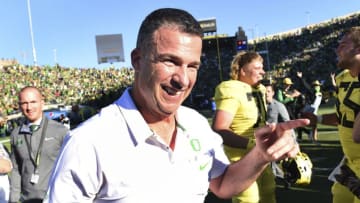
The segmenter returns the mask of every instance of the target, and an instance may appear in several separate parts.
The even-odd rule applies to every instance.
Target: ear
[[[240,67],[239,74],[239,78],[242,77],[244,77],[246,73],[245,73],[244,69],[245,69],[243,66],[241,69]]]
[[[141,53],[141,52],[139,48],[135,48],[131,53],[131,62],[133,67],[135,71],[138,71],[140,66]]]
[[[353,56],[355,57],[357,61],[360,61],[360,47],[356,48],[354,48],[352,52]]]

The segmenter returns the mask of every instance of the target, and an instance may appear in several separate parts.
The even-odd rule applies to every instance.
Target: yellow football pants
[[[348,188],[344,186],[339,183],[335,182],[332,187],[331,190],[333,197],[333,203],[360,203],[360,199],[359,199],[354,195],[352,193]],[[346,164],[354,171],[358,178],[359,176],[360,178],[360,160],[356,160],[350,161],[352,160],[347,160]]]
[[[275,188],[276,187],[275,178],[271,168],[270,164],[263,172],[255,182],[247,189],[241,193],[236,196],[233,197],[232,200],[233,203],[276,203]]]

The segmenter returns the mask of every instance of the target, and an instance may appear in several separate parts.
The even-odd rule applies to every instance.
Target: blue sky
[[[277,33],[312,24],[317,23],[337,17],[360,11],[360,1],[356,0],[250,0],[246,1],[240,0],[203,1],[198,0],[87,0],[30,0],[32,23],[34,42],[37,57],[37,65],[54,65],[56,61],[61,65],[67,67],[92,68],[92,67],[101,68],[109,67],[110,63],[98,65],[95,40],[95,35],[118,34],[123,34],[125,62],[113,63],[114,67],[131,67],[130,54],[135,45],[137,32],[143,18],[152,10],[163,7],[172,7],[184,9],[193,14],[196,19],[216,18],[218,34],[227,34],[233,37],[239,26],[243,28],[249,39]],[[10,59],[14,58],[23,64],[33,64],[33,56],[28,13],[27,0],[0,0],[0,58]]]

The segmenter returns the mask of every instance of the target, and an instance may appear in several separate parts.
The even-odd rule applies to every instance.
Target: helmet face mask
[[[291,184],[300,185],[306,185],[310,184],[311,180],[312,172],[312,163],[310,159],[306,153],[300,152],[294,158],[290,158],[280,161],[279,165],[283,175],[282,176],[276,175],[278,177],[282,178],[289,187]]]

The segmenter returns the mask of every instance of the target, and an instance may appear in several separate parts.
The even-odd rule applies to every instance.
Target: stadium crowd
[[[307,74],[305,76],[309,83],[310,82],[316,80],[323,81],[324,85],[331,88],[333,86],[329,76],[331,72],[337,71],[336,62],[336,56],[334,49],[338,44],[339,40],[345,29],[358,25],[360,20],[360,13],[355,13],[344,17],[336,18],[317,24],[311,25],[285,33],[273,35],[256,40],[253,41],[253,48],[257,50],[264,50],[268,46],[272,71],[272,75],[274,78],[283,77],[291,77],[292,79],[296,78],[296,72],[300,71]]]
[[[288,77],[294,81],[296,87],[303,91],[302,82],[298,80],[296,72],[303,72],[304,79],[310,84],[315,80],[319,80],[322,85],[323,97],[325,100],[330,97],[334,90],[332,81],[330,75],[338,71],[336,64],[336,56],[334,50],[343,31],[348,28],[359,24],[360,20],[360,12],[343,17],[336,18],[317,24],[311,25],[286,32],[267,36],[248,41],[248,49],[260,52],[267,50],[269,55],[262,54],[266,71],[266,77],[276,83],[281,83],[284,78]],[[214,94],[214,89],[220,80],[219,73],[222,73],[222,80],[229,80],[229,69],[231,60],[236,53],[236,41],[237,37],[230,37],[208,38],[204,39],[203,56],[202,66],[199,74],[199,78],[192,94],[194,95],[203,95],[203,99],[210,99]],[[219,42],[219,56],[217,50],[217,39]]]
[[[0,72],[2,79],[0,82],[1,97],[0,110],[4,115],[9,115],[18,111],[16,94],[22,87],[31,85],[32,86],[41,87],[47,103],[54,104],[62,104],[66,105],[81,104],[87,104],[94,107],[100,108],[113,101],[119,94],[121,90],[131,84],[133,79],[133,70],[129,68],[118,69],[112,68],[101,70],[93,68],[89,69],[71,68],[65,68],[58,66],[54,67],[46,66],[43,67],[27,66],[17,64],[12,66],[4,66],[0,68]]]
[[[0,93],[1,97],[0,106],[0,112],[5,116],[18,112],[16,100],[16,92],[26,85],[40,86],[48,103],[60,103],[68,105],[79,104],[87,104],[97,108],[103,107],[111,102],[121,94],[124,88],[132,84],[133,78],[133,68],[123,68],[119,69],[111,68],[101,70],[94,68],[74,68],[57,66],[45,66],[39,67],[16,64],[16,60],[10,60],[11,65],[0,65],[0,74],[2,78],[0,82]],[[258,51],[268,49],[269,57],[264,56],[264,63],[264,67],[271,67],[271,70],[266,70],[266,77],[275,84],[287,77],[291,78],[294,82],[295,87],[301,90],[295,73],[299,71],[304,72],[304,79],[309,83],[317,79],[322,83],[323,98],[327,99],[333,90],[330,74],[337,71],[336,66],[336,57],[333,50],[343,30],[347,28],[358,24],[360,20],[360,13],[355,13],[344,17],[335,18],[325,22],[304,27],[287,32],[255,39],[248,42],[248,49]],[[203,108],[211,108],[211,99],[214,94],[215,87],[222,81],[229,79],[230,64],[233,57],[237,52],[236,47],[237,32],[235,36],[219,35],[204,37],[203,46],[202,62],[197,82],[191,94],[184,104],[198,109]]]

